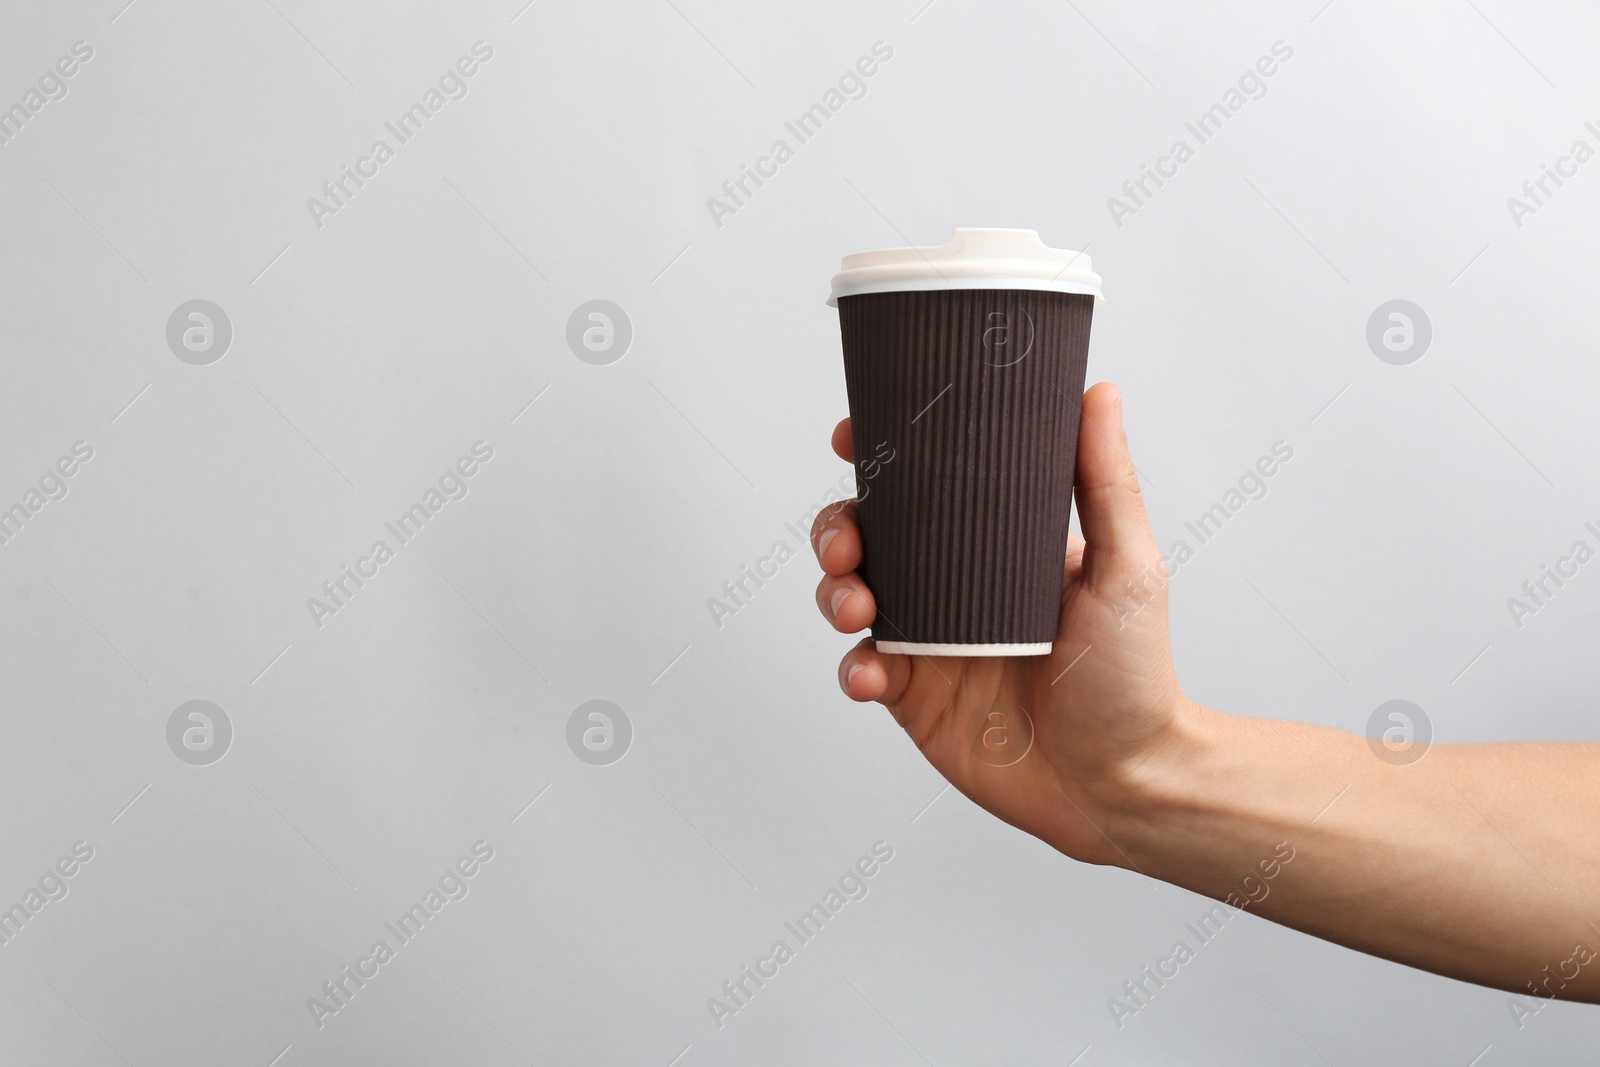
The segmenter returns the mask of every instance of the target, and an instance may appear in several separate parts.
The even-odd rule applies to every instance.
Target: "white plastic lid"
[[[1100,276],[1092,271],[1090,258],[1084,253],[1046,247],[1035,230],[995,228],[956,228],[950,240],[942,246],[908,247],[859,252],[843,257],[840,272],[833,277],[829,305],[836,307],[838,297],[883,292],[953,289],[1001,289],[1038,290],[1090,295],[1103,304]]]

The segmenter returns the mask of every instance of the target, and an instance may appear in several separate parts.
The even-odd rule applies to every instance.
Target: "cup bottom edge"
[[[911,654],[947,656],[990,657],[1047,655],[1052,651],[1053,642],[1018,643],[930,643],[874,640],[878,652],[890,654]]]

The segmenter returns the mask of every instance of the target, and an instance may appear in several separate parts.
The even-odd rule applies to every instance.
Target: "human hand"
[[[1058,631],[1050,655],[1021,657],[949,657],[879,653],[869,637],[844,656],[839,668],[840,685],[853,700],[882,702],[934,767],[953,785],[989,811],[1081,861],[1133,865],[1101,830],[1118,811],[1137,769],[1206,712],[1184,698],[1172,664],[1167,620],[1166,575],[1146,514],[1121,419],[1122,397],[1114,385],[1101,382],[1084,395],[1074,490],[1085,540],[1072,536],[1067,547]],[[864,555],[855,500],[825,509],[814,522],[811,540],[825,574],[817,590],[817,606],[836,629],[849,634],[868,628],[877,613],[873,595],[857,571]],[[832,447],[845,461],[854,461],[849,419],[834,429]]]

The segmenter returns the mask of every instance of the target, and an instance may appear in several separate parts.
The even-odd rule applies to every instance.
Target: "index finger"
[[[847,462],[853,462],[853,443],[851,421],[848,417],[839,422],[833,432],[831,442],[833,450],[839,457]]]

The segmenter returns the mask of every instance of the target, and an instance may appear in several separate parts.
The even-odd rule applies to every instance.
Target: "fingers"
[[[824,507],[814,520],[811,535],[812,546],[824,573],[835,576],[847,575],[856,570],[862,561],[862,542],[859,529],[857,502],[853,499]]]
[[[886,657],[877,652],[871,640],[866,638],[841,660],[838,678],[842,690],[850,699],[860,702],[881,700],[886,696],[890,682],[890,665]]]
[[[811,543],[825,576],[817,587],[816,601],[820,611],[839,632],[856,633],[870,626],[876,617],[876,600],[855,572],[863,559],[863,546],[858,523],[858,503],[854,499],[825,507],[812,522]],[[871,638],[864,639],[841,661],[838,678],[842,691],[854,701],[867,702],[883,699],[888,690],[890,682],[890,662],[877,651]],[[854,463],[851,419],[845,418],[836,425],[830,442],[834,452],[843,460]]]
[[[827,576],[819,583],[816,593],[816,601],[820,611],[841,633],[857,633],[872,624],[876,614],[875,599],[858,576],[851,574],[841,577]]]
[[[1112,383],[1097,383],[1084,396],[1077,457],[1076,493],[1080,520],[1087,546],[1086,559],[1099,561],[1096,566],[1111,564],[1133,570],[1156,551],[1122,421],[1122,397]]]
[[[853,449],[852,426],[850,418],[845,418],[838,423],[833,432],[831,444],[834,451],[839,457],[847,462],[854,462]]]
[[[1082,570],[1086,542],[1075,534],[1070,533],[1064,559],[1063,579],[1065,583],[1069,583],[1075,579]]]
[[[811,536],[812,546],[825,573],[834,576],[846,575],[857,569],[862,559],[862,547],[857,518],[858,512],[856,500],[850,500],[823,508],[814,521]],[[850,418],[845,418],[838,423],[832,434],[832,447],[839,457],[853,463],[853,448]]]

